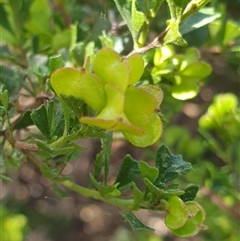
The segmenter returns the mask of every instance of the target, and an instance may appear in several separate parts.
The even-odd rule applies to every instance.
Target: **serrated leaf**
[[[110,186],[103,185],[98,183],[97,181],[91,173],[90,172],[90,177],[91,181],[95,187],[99,192],[101,196],[109,196],[107,195],[113,196],[117,196],[121,195],[121,192],[117,189],[117,185],[119,184],[115,184]]]
[[[157,152],[156,157],[155,163],[156,161],[156,166],[159,170],[159,174],[160,174],[155,183],[155,185],[161,182],[166,183],[174,179],[180,175],[184,175],[188,173],[192,168],[191,164],[187,162],[183,161],[182,156],[180,155],[172,155],[166,145],[162,145],[158,148]]]
[[[64,116],[63,110],[61,106],[59,105],[58,104],[56,111],[53,111],[52,109],[52,113],[51,117],[49,116],[49,120],[50,118],[52,119],[51,127],[50,131],[51,135],[51,138],[55,136],[60,137],[64,134],[63,133],[65,125],[63,124],[65,119]],[[48,115],[50,111],[48,108]]]
[[[118,189],[122,191],[126,191],[129,190],[131,183],[141,176],[141,174],[139,168],[138,162],[131,157],[130,155],[126,155],[122,163],[120,170],[116,179],[115,183],[118,183]]]
[[[147,178],[152,182],[154,182],[158,176],[159,172],[159,171],[156,167],[152,167],[147,164],[146,162],[142,161],[139,162],[139,167],[142,177]]]
[[[133,230],[155,230],[153,229],[149,227],[148,227],[141,222],[132,212],[128,213],[120,212],[121,216],[129,223]]]
[[[23,113],[21,117],[18,119],[13,128],[16,129],[26,128],[26,127],[34,124],[34,123],[30,115],[31,115],[32,111],[31,110],[27,110],[27,111]]]
[[[185,193],[183,195],[179,196],[184,202],[189,201],[190,201],[194,200],[196,196],[199,189],[199,186],[195,185],[193,185],[189,186],[189,187],[185,189]]]
[[[32,111],[31,115],[30,115],[34,123],[41,132],[46,138],[49,142],[51,138],[49,123],[48,120],[48,116],[46,108],[44,105],[42,105],[37,109]]]
[[[161,189],[154,185],[149,179],[145,178],[143,179],[144,183],[152,195],[151,194],[152,198],[151,202],[152,201],[162,199],[166,199],[173,196],[179,196],[185,193],[184,192],[184,191],[177,189],[171,189],[167,190]]]

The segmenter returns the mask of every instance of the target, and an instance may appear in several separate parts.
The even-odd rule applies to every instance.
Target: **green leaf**
[[[180,23],[182,15],[185,9],[189,2],[190,4],[191,0],[167,0],[168,5],[169,7],[171,18],[171,20],[177,20],[178,23]]]
[[[63,135],[64,129],[64,123],[63,125],[65,118],[64,119],[63,107],[62,109],[61,105],[58,105],[56,110],[52,111],[51,132],[50,130],[51,136],[52,139],[54,136],[61,137]],[[49,111],[48,112],[49,114]]]
[[[60,68],[64,67],[64,61],[61,55],[54,55],[56,56],[51,56],[49,59],[49,69],[51,73],[55,70]]]
[[[1,65],[0,68],[0,84],[3,84],[10,94],[10,100],[11,102],[17,99],[19,95],[20,89],[23,87],[28,90],[26,84],[24,83],[26,76],[23,72],[15,68],[11,68]]]
[[[134,182],[132,182],[132,186],[134,197],[133,196],[134,200],[134,203],[132,209],[132,210],[136,210],[139,209],[139,204],[142,200],[144,196],[144,195]]]
[[[111,153],[112,138],[112,134],[111,132],[107,132],[104,138],[101,139],[101,143],[102,149],[100,153],[98,153],[94,164],[94,176],[95,180],[99,175],[103,167],[104,169],[104,183],[106,183],[108,174],[110,161]]]
[[[63,145],[65,146],[61,147],[53,147],[47,143],[44,142],[39,140],[35,140],[36,144],[42,151],[47,153],[49,154],[53,157],[59,155],[70,155],[74,152],[77,151],[81,151],[85,150],[85,148],[78,145],[74,143],[68,143]]]
[[[13,180],[9,177],[2,174],[0,174],[0,180],[6,181],[9,182],[13,182]]]
[[[164,45],[170,44],[174,43],[173,44],[180,46],[186,46],[187,44],[187,43],[183,38],[179,31],[179,22],[178,24],[175,20],[174,22],[170,22],[169,26],[169,30],[168,30],[167,34],[164,39]]]
[[[52,188],[55,195],[60,199],[66,198],[70,197],[67,193],[58,187],[56,183],[53,183]]]
[[[9,97],[9,91],[5,89],[4,91],[4,86],[1,86],[0,91],[0,100],[3,106],[5,113],[9,112],[8,111]]]
[[[197,95],[199,91],[199,86],[195,83],[197,82],[186,80],[182,80],[182,82],[181,84],[172,86],[171,90],[172,94],[172,96],[176,99],[181,100],[185,100],[193,98]]]
[[[0,3],[0,12],[1,20],[0,25],[7,30],[13,34],[13,32],[8,20],[8,15],[4,8],[4,4],[2,3]]]
[[[138,11],[136,7],[137,2],[136,0],[132,0],[131,13],[132,30],[132,35],[134,40],[136,41],[138,37],[138,35],[145,21],[145,16],[143,12]]]
[[[148,189],[148,193],[150,193],[150,201],[154,201],[162,199],[168,199],[170,197],[175,196],[179,196],[185,193],[184,192],[184,191],[177,189],[171,189],[167,190],[161,189],[154,185],[149,179],[145,178],[143,179],[144,183]]]
[[[195,14],[186,19],[180,27],[180,33],[183,35],[199,28],[208,24],[212,22],[216,19],[220,17],[220,13],[216,13],[213,8],[202,8],[204,9],[200,9],[198,13]]]
[[[117,185],[119,184],[116,184],[109,186],[99,184],[92,174],[90,172],[90,177],[91,181],[96,188],[99,192],[101,196],[105,196],[109,195],[112,196],[117,196],[121,195],[121,192],[117,189]]]
[[[159,172],[159,171],[156,167],[152,167],[147,164],[146,162],[142,161],[139,162],[139,167],[141,174],[142,177],[146,177],[147,178],[152,182],[153,182],[157,179]]]
[[[194,78],[201,79],[205,78],[210,75],[210,74],[212,71],[212,69],[210,65],[204,62],[193,62],[195,63],[191,63],[184,68],[180,73],[180,75],[187,76]]]
[[[119,0],[114,0],[118,10],[122,17],[126,22],[132,36],[134,42],[137,42],[138,36],[141,29],[145,21],[145,17],[144,13],[138,10],[137,9],[137,2],[136,0],[130,1],[132,2],[128,1],[125,0],[124,2]]]
[[[83,109],[84,101],[80,99],[78,99],[71,95],[69,96],[62,95],[60,96],[63,101],[61,101],[62,106],[65,114],[65,119],[72,111],[77,117],[81,117],[83,113],[84,110]],[[67,112],[68,114],[65,113]],[[66,103],[63,103],[64,102]]]
[[[131,157],[130,155],[126,155],[122,163],[120,170],[116,179],[115,183],[118,183],[118,189],[122,191],[126,191],[129,190],[131,183],[141,176],[141,174],[139,168],[138,162]]]
[[[194,200],[199,189],[199,186],[195,185],[193,185],[189,186],[189,187],[185,189],[185,193],[183,195],[179,196],[184,202],[189,201],[190,201]]]
[[[13,128],[16,129],[26,128],[26,127],[34,124],[33,119],[32,121],[31,115],[32,111],[31,110],[27,110],[27,111],[23,113],[19,119],[18,119]]]
[[[63,176],[62,177],[59,173],[59,170],[53,167],[49,167],[46,163],[43,163],[40,168],[41,172],[45,177],[54,182],[61,182],[69,179],[69,177]]]
[[[129,223],[133,230],[155,230],[153,229],[149,227],[148,227],[141,222],[132,212],[128,213],[120,212],[120,213],[125,220]]]
[[[30,115],[34,123],[41,132],[46,138],[49,142],[51,138],[49,123],[48,118],[48,114],[45,106],[43,105],[42,105],[37,109],[32,111],[31,115]]]
[[[166,183],[176,178],[180,175],[184,175],[188,173],[192,168],[191,164],[182,160],[182,156],[180,155],[172,155],[166,145],[162,145],[158,148],[157,152],[156,157],[155,163],[156,161],[156,166],[159,170],[159,174],[160,174],[155,183],[155,185],[161,182]]]

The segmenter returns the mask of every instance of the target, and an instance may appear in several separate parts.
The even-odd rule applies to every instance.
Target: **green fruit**
[[[168,210],[168,214],[165,219],[164,221],[166,226],[170,229],[173,230],[183,227],[183,225],[187,222],[188,218],[188,212],[186,206],[182,200],[177,196],[173,196],[169,198],[168,202],[169,206]]]
[[[97,126],[104,129],[113,130],[111,131],[121,130],[126,131],[132,134],[137,135],[142,135],[143,131],[138,127],[132,124],[124,113],[124,95],[121,89],[117,86],[113,84],[107,84],[105,87],[105,91],[107,98],[106,104],[102,111],[100,112],[98,116],[94,117],[83,117],[80,119],[82,123],[86,123],[92,125]]]
[[[103,86],[96,76],[90,73],[86,73],[85,71],[72,68],[62,68],[57,70],[51,75],[50,80],[51,85],[54,90],[58,96],[70,97],[72,96],[78,99],[82,100],[87,104],[94,110],[101,111],[105,104],[105,99],[106,99]]]
[[[137,54],[134,54],[125,59],[125,62],[128,64],[129,68],[129,72],[130,72],[128,85],[132,85],[139,81],[144,71],[144,63],[143,59],[141,55],[136,53]]]
[[[163,98],[164,95],[162,90],[158,87],[154,85],[141,85],[137,87],[139,88],[137,89],[141,89],[150,94],[154,97],[157,103],[156,103],[158,107],[162,102]]]
[[[188,220],[186,222],[181,228],[172,230],[172,232],[176,235],[180,237],[191,237],[195,235],[204,227],[203,223],[205,219],[205,211],[198,203],[193,201],[190,201],[185,203],[189,213],[189,214],[193,216]]]
[[[125,91],[128,85],[129,81],[129,67],[126,61],[123,61],[123,60],[120,55],[115,52],[115,51],[109,48],[104,48],[100,50],[99,50],[95,57],[93,65],[93,68],[94,72],[102,82],[104,84],[113,83],[117,85],[123,91]]]
[[[126,132],[123,132],[124,136],[134,145],[142,147],[148,146],[154,144],[160,137],[162,133],[162,123],[158,115],[158,111],[159,105],[158,105],[160,97],[151,95],[150,93],[142,88],[133,87],[129,87],[126,92],[125,96],[125,100],[124,111],[130,122],[144,131],[144,135],[138,136],[132,135]],[[160,96],[160,90],[159,93]]]

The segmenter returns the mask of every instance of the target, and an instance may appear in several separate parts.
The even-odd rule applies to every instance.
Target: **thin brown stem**
[[[162,45],[164,39],[169,30],[169,28],[166,28],[163,32],[150,43],[146,46],[133,50],[127,57],[128,57],[136,53],[144,54],[145,53],[152,49],[156,48]]]

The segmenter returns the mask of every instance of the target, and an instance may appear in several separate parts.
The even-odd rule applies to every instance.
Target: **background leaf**
[[[141,222],[132,212],[128,213],[120,212],[120,213],[125,220],[130,224],[133,230],[155,230],[153,229],[149,227],[148,227]]]

